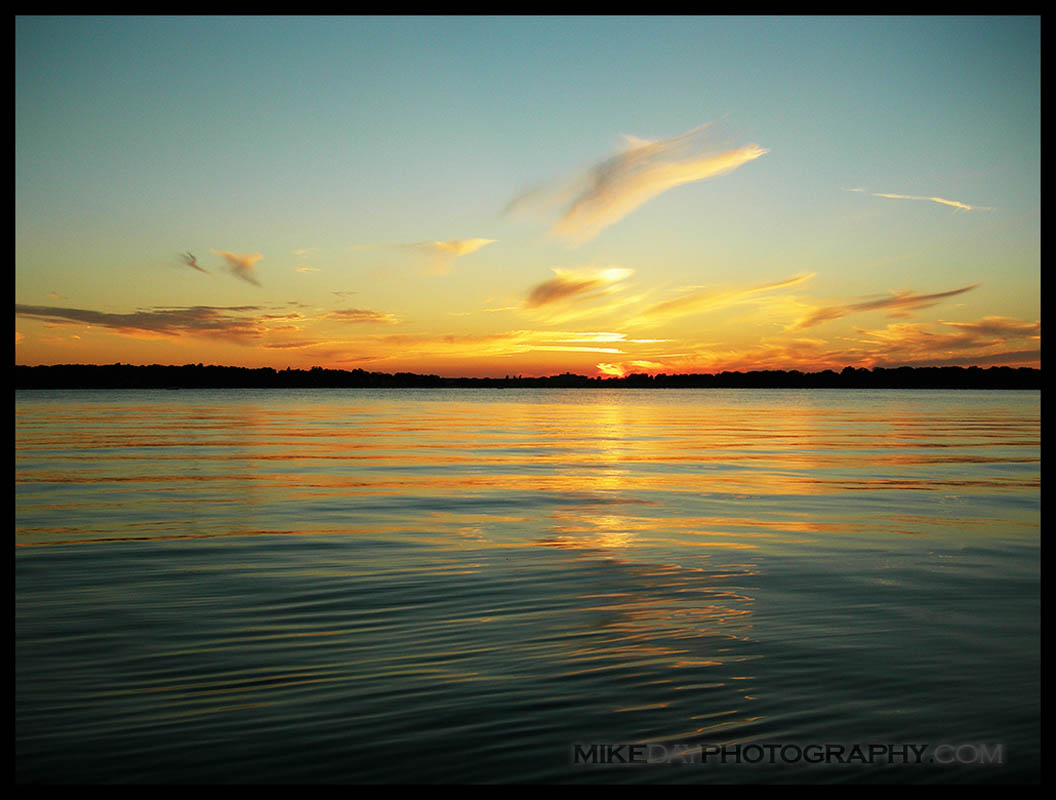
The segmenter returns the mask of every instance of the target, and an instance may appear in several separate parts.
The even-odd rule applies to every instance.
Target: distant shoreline
[[[589,377],[567,373],[545,377],[451,378],[425,374],[368,372],[361,369],[333,370],[316,367],[305,370],[219,366],[196,364],[139,366],[119,363],[110,365],[67,365],[15,366],[15,389],[192,389],[215,388],[657,388],[687,388],[906,389],[940,389],[1041,390],[1041,370],[1023,367],[911,367],[829,370],[807,373],[796,371],[773,370],[706,374],[630,374],[623,377]]]

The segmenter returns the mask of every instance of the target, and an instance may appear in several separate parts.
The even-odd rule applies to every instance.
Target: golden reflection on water
[[[269,524],[270,508],[346,501],[351,507],[367,498],[484,497],[516,492],[540,496],[548,506],[549,533],[536,539],[550,546],[618,550],[641,544],[741,549],[760,547],[760,531],[815,533],[870,529],[875,521],[796,511],[805,498],[854,492],[941,492],[1020,491],[1038,486],[1037,476],[976,469],[982,465],[1030,465],[1039,462],[1036,415],[966,411],[944,405],[921,408],[905,400],[863,409],[806,404],[801,395],[771,409],[737,403],[744,395],[597,392],[558,396],[563,402],[526,402],[501,395],[422,402],[396,395],[366,400],[348,394],[275,403],[271,398],[196,394],[189,403],[153,398],[139,405],[129,393],[115,409],[105,403],[21,404],[16,412],[16,486],[83,487],[95,505],[128,491],[145,512],[157,508],[156,520],[108,523],[108,531],[73,525],[36,525],[25,512],[73,512],[84,504],[76,492],[66,501],[36,494],[32,503],[23,502],[17,544],[146,538],[309,533],[360,533],[364,525],[321,524],[308,512],[299,527]],[[631,509],[678,506],[683,499],[722,494],[739,505],[734,517],[647,516]],[[164,529],[181,504],[191,504],[208,517],[212,509],[236,509],[240,522],[192,532]],[[781,510],[751,517],[745,514],[759,498],[796,497]],[[370,519],[369,525],[385,532],[386,520]],[[480,542],[493,540],[477,525]],[[902,523],[902,532],[920,532]]]
[[[322,693],[321,707],[408,686],[437,700],[444,718],[451,686],[464,686],[473,709],[483,691],[540,682],[542,703],[565,690],[580,710],[596,707],[640,743],[743,738],[774,709],[775,685],[757,676],[781,670],[773,633],[787,590],[774,571],[788,568],[802,603],[802,577],[838,573],[844,556],[860,542],[886,554],[923,537],[985,546],[990,535],[1037,535],[1036,498],[1039,460],[1037,403],[998,403],[999,395],[969,392],[958,405],[928,393],[531,392],[420,392],[114,394],[113,402],[16,397],[16,548],[64,544],[71,551],[24,550],[24,563],[84,554],[134,559],[142,554],[177,587],[210,587],[202,599],[153,588],[152,575],[121,577],[159,604],[150,625],[172,624],[179,635],[165,638],[104,697],[152,697],[140,723],[294,706],[303,690]],[[830,633],[829,608],[818,598],[813,619],[788,619],[788,638]],[[909,580],[894,573],[860,577],[842,597],[853,605],[857,591]],[[92,597],[113,592],[111,611],[124,612],[125,585],[89,589]],[[196,612],[226,602],[207,634],[198,630]],[[788,666],[792,695],[801,690],[802,661]],[[132,646],[152,627],[133,627]]]

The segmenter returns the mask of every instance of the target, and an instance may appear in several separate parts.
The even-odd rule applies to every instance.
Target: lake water
[[[445,390],[16,391],[16,780],[71,782],[785,782],[1030,782],[1040,780],[1040,392],[772,390]],[[647,764],[574,764],[594,744],[613,745],[617,763],[631,744],[646,745]],[[899,754],[909,742],[929,747],[920,763]]]

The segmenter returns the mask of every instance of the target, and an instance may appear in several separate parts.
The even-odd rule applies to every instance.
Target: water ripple
[[[39,782],[847,782],[1010,782],[1036,780],[1039,765],[1039,393],[923,392],[554,391],[278,391],[268,392],[17,392],[16,405],[16,779]],[[722,744],[774,742],[997,742],[1010,754],[1004,767],[891,769],[787,765],[609,767],[571,764],[572,743]]]

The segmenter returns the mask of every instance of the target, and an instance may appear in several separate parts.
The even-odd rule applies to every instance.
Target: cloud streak
[[[904,351],[911,356],[916,356],[923,352],[933,357],[937,354],[950,356],[956,351],[1000,348],[1004,349],[1012,342],[1028,340],[1040,341],[1040,322],[1036,321],[1032,323],[1005,317],[989,316],[975,322],[939,322],[946,330],[932,330],[931,326],[919,323],[905,323],[889,324],[885,329],[872,331],[857,329],[867,342],[882,343],[889,351]]]
[[[15,304],[16,317],[35,319],[54,325],[83,325],[103,328],[129,336],[200,337],[223,339],[241,344],[259,344],[270,348],[307,346],[300,339],[295,345],[287,343],[281,338],[319,320],[357,324],[395,325],[402,321],[395,315],[367,309],[341,309],[329,312],[321,317],[305,318],[300,312],[270,309],[278,313],[265,313],[269,310],[259,306],[214,307],[210,306],[176,307],[159,307],[127,313],[114,313],[87,309]]]
[[[815,273],[802,273],[780,281],[749,288],[720,291],[708,290],[692,292],[657,304],[643,311],[632,323],[637,324],[661,324],[675,318],[717,310],[749,300],[755,296],[797,285],[814,277]]]
[[[475,252],[497,240],[482,238],[472,238],[470,239],[458,239],[443,241],[424,241],[401,245],[399,247],[408,248],[426,257],[428,271],[435,275],[443,274],[449,271],[453,262],[457,259]]]
[[[1040,339],[1040,321],[1028,322],[1000,316],[988,316],[975,323],[940,321],[943,325],[955,328],[963,333],[983,336],[1008,337],[1024,337]]]
[[[791,326],[792,330],[808,328],[853,314],[872,310],[889,309],[892,316],[902,315],[905,311],[932,307],[947,298],[961,294],[976,288],[979,284],[975,283],[958,289],[942,292],[921,295],[911,291],[893,292],[891,295],[861,302],[841,305],[834,305],[815,308]]]
[[[349,323],[365,324],[398,324],[401,320],[393,314],[366,309],[348,309],[336,310],[325,315],[325,319]]]
[[[425,259],[427,271],[432,274],[443,274],[448,272],[456,259],[471,254],[498,240],[476,237],[478,238],[424,241],[405,243],[391,243],[356,245],[348,248],[354,251],[391,250],[409,251]]]
[[[870,196],[891,199],[913,200],[920,201],[927,201],[951,207],[957,210],[969,211],[982,210],[993,210],[992,207],[973,206],[959,201],[947,199],[935,196],[915,196],[891,193],[881,193],[869,192],[861,188],[847,189],[846,191],[866,194]]]
[[[588,242],[605,228],[617,222],[654,197],[680,185],[724,175],[765,154],[767,150],[754,143],[734,148],[719,142],[710,123],[667,140],[649,141],[628,136],[621,151],[556,188],[532,190],[517,197],[506,207],[508,213],[534,208],[548,212],[559,208],[559,216],[552,229],[554,234],[576,243]]]
[[[357,361],[361,354],[368,354],[372,360],[388,361],[396,359],[435,360],[469,360],[475,362],[490,358],[503,358],[537,352],[606,354],[619,356],[624,353],[626,347],[637,345],[639,340],[629,339],[619,332],[571,331],[554,331],[524,329],[487,334],[468,334],[450,333],[444,334],[412,333],[370,334],[342,342],[330,341],[334,357],[344,361]]]
[[[475,252],[487,245],[495,242],[497,240],[482,238],[473,238],[464,240],[430,241],[413,243],[407,246],[416,248],[424,252],[443,257],[456,258]]]
[[[151,310],[123,314],[73,308],[38,306],[15,304],[15,315],[63,324],[77,323],[105,328],[128,334],[146,334],[170,336],[192,335],[242,340],[258,338],[266,332],[264,317],[250,313],[261,311],[259,306],[222,307],[202,306],[172,308],[156,307]]]

